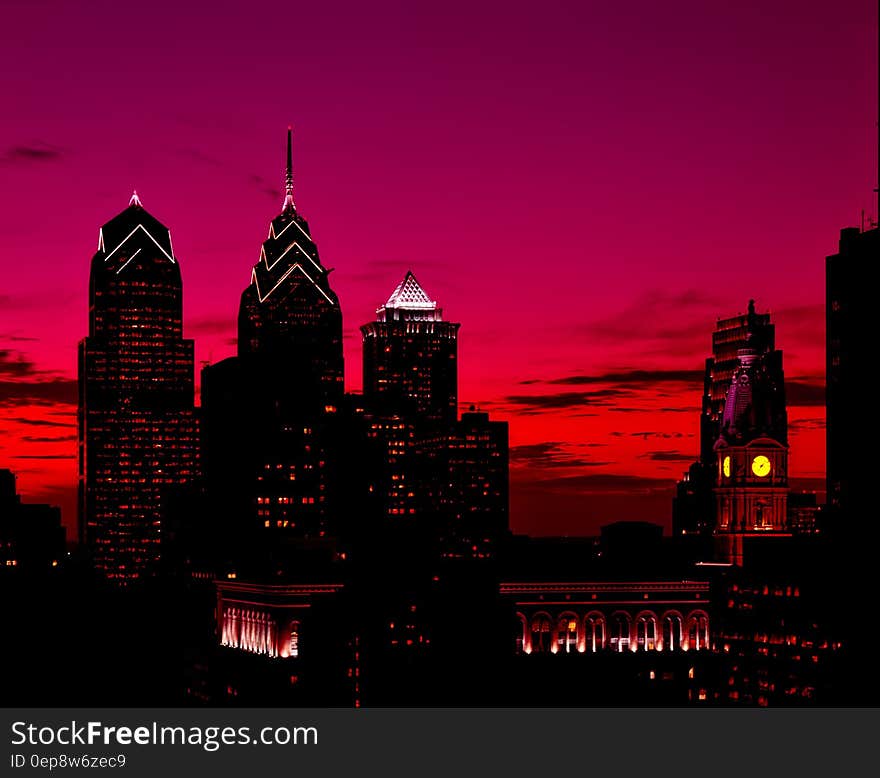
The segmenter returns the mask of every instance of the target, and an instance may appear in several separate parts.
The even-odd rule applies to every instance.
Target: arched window
[[[300,635],[301,627],[300,622],[295,620],[290,624],[289,639],[289,655],[291,658],[295,658],[299,656],[300,646]]]
[[[531,624],[531,653],[544,653],[550,651],[551,631],[551,621],[549,615],[542,613],[533,616]]]
[[[754,527],[757,529],[765,528],[768,524],[767,519],[769,511],[768,510],[768,503],[764,500],[758,499],[755,504],[754,515]]]
[[[682,639],[682,618],[680,614],[676,612],[668,612],[663,616],[662,631],[663,649],[667,651],[677,651],[681,649]]]
[[[578,619],[575,613],[563,613],[559,618],[557,623],[556,638],[557,652],[562,653],[576,653],[578,644]]]
[[[639,650],[647,651],[656,650],[658,639],[657,632],[657,620],[656,616],[653,612],[647,611],[639,614],[636,620],[636,634],[637,646]]]
[[[524,615],[518,612],[516,615],[517,619],[517,624],[515,650],[518,655],[528,651],[527,647],[528,643],[527,628],[527,621]]]
[[[586,651],[595,653],[604,649],[606,642],[606,625],[604,615],[598,612],[592,612],[586,615],[584,624],[585,628],[585,647]]]
[[[686,643],[685,647],[689,650],[707,650],[709,645],[708,615],[701,611],[695,611],[689,614],[686,625]]]
[[[630,644],[631,630],[631,620],[629,614],[622,612],[615,612],[611,618],[611,649],[621,652],[629,648]]]

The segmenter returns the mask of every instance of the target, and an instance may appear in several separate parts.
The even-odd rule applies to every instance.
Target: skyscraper
[[[874,227],[866,231],[855,228],[841,229],[838,253],[826,258],[826,413],[827,537],[826,568],[829,572],[829,587],[833,601],[839,603],[845,639],[851,648],[849,658],[852,698],[859,704],[873,704],[880,693],[880,682],[875,671],[877,650],[871,632],[864,629],[863,616],[875,607],[874,592],[869,577],[876,564],[880,534],[875,517],[876,489],[876,471],[869,443],[871,414],[876,400],[875,378],[876,291],[868,279],[880,253],[880,229]]]
[[[509,451],[507,422],[491,421],[488,414],[471,408],[459,420],[433,435],[428,435],[418,443],[420,478],[427,492],[426,500],[430,514],[437,520],[439,549],[441,557],[453,559],[486,559],[496,556],[499,543],[507,532],[509,525]]]
[[[715,458],[713,450],[718,434],[732,377],[739,365],[739,351],[747,346],[759,355],[765,368],[782,373],[782,352],[775,349],[775,328],[768,313],[756,314],[754,300],[749,300],[747,313],[718,320],[712,335],[712,356],[706,359],[701,421],[701,461],[706,464],[714,464]]]
[[[782,387],[782,351],[775,349],[775,328],[768,313],[756,313],[754,300],[749,300],[747,313],[717,320],[712,336],[712,355],[706,359],[700,426],[700,455],[679,483],[673,503],[673,532],[677,535],[709,535],[715,527],[715,500],[713,491],[715,483],[716,461],[715,444],[719,436],[732,379],[740,364],[740,351],[746,347],[759,358],[762,369],[773,374],[778,385]]]
[[[409,270],[384,305],[378,307],[376,321],[363,325],[363,388],[371,435],[384,449],[382,487],[385,515],[392,518],[413,517],[425,512],[425,485],[416,474],[414,453],[417,440],[455,422],[457,414],[457,335],[460,324],[443,320],[441,308],[427,294]]]
[[[347,456],[357,451],[358,430],[351,428],[348,404],[343,401],[342,313],[308,226],[294,204],[291,135],[288,129],[285,193],[281,211],[270,223],[268,233],[241,299],[238,321],[238,355],[203,369],[203,405],[206,483],[220,532],[228,538],[226,557],[242,559],[247,551],[256,570],[269,570],[268,558],[278,561],[275,570],[283,569],[291,541],[320,541],[338,533],[342,501],[358,492],[354,482],[342,483],[350,472]]]
[[[377,309],[377,320],[361,326],[363,338],[363,389],[366,401],[374,407],[383,406],[414,420],[450,423],[457,418],[457,335],[460,324],[443,320],[441,308],[426,293],[410,270],[384,305]]]
[[[338,299],[328,281],[329,271],[321,263],[308,223],[295,208],[293,193],[292,154],[292,132],[288,128],[285,196],[281,213],[270,222],[268,237],[262,245],[258,262],[252,269],[250,283],[242,293],[238,323],[238,349],[240,355],[257,354],[273,360],[295,380],[298,392],[306,401],[318,398],[331,405],[337,404],[343,393],[342,315]]]
[[[163,505],[170,491],[192,480],[197,471],[196,423],[194,413],[194,378],[193,341],[183,338],[181,272],[168,229],[145,210],[135,192],[127,208],[100,229],[98,247],[91,264],[89,302],[89,334],[79,344],[78,461],[81,541],[89,548],[96,569],[108,579],[124,586],[154,573],[159,559]]]
[[[880,253],[880,229],[876,228],[863,232],[856,228],[841,229],[838,253],[826,258],[826,438],[827,502],[846,522],[852,521],[858,511],[866,509],[874,491],[869,472],[868,460],[859,446],[852,445],[856,430],[863,428],[866,411],[872,407],[874,399],[874,332],[876,325],[873,309],[875,293],[870,283],[866,283],[866,275]]]
[[[784,532],[787,528],[788,467],[787,421],[783,382],[775,364],[769,364],[748,345],[738,351],[738,365],[732,377],[721,422],[720,433],[714,446],[716,454],[716,521],[715,532],[719,539],[719,549],[722,561],[743,564],[742,542],[745,536]]]

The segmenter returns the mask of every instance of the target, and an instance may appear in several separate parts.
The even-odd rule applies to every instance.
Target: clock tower
[[[715,528],[716,548],[720,561],[743,565],[743,543],[747,537],[772,536],[787,532],[788,463],[787,424],[783,384],[779,371],[771,371],[749,343],[738,352],[738,363],[726,398],[719,436],[714,446],[716,457],[715,491],[716,513]]]

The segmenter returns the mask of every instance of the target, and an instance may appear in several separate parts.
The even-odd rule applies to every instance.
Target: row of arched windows
[[[521,613],[516,613],[522,629],[517,638],[517,653],[586,653],[604,651],[654,651],[705,650],[709,648],[709,618],[704,610],[689,611],[686,615],[674,610],[663,612],[659,618],[654,611],[644,610],[633,616],[628,612],[619,610],[607,616],[599,611],[591,611],[582,617],[574,612],[564,612],[554,616],[547,612],[537,612],[528,617]]]
[[[275,619],[263,611],[226,606],[223,611],[220,641],[222,645],[272,657],[298,657],[300,652],[300,638],[301,626],[299,620],[293,620],[279,632]]]

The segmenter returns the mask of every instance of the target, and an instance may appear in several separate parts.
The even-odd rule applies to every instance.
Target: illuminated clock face
[[[771,462],[765,455],[759,455],[754,458],[752,464],[752,470],[755,475],[759,477],[766,477],[771,472]]]
[[[722,469],[723,475],[728,478],[730,477],[731,469],[731,459],[729,455],[728,455],[723,458]]]

